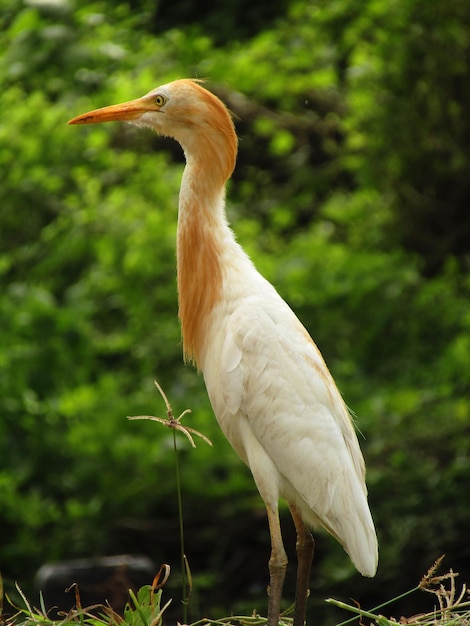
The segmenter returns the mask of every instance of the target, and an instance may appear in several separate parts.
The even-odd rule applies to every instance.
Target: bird
[[[179,194],[176,245],[178,308],[185,361],[193,362],[203,376],[208,395],[218,423],[234,450],[249,468],[266,508],[271,542],[268,594],[267,626],[278,626],[287,561],[280,524],[279,500],[286,500],[296,529],[297,571],[293,626],[304,626],[314,548],[312,529],[322,526],[343,546],[357,570],[364,576],[374,577],[378,563],[378,546],[376,532],[368,503],[364,461],[350,413],[318,348],[293,311],[276,290],[258,271],[237,240],[226,216],[226,185],[236,165],[238,141],[232,114],[221,100],[196,79],[178,79],[165,84],[134,100],[89,111],[71,119],[68,124],[91,124],[113,121],[125,121],[174,139],[182,146],[185,159]]]

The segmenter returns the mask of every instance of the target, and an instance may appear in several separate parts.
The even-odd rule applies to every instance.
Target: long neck
[[[223,247],[231,233],[226,221],[224,207],[225,184],[220,180],[216,186],[208,177],[203,165],[188,161],[183,177],[180,195],[177,243],[177,272],[179,303],[179,315],[181,323],[185,359],[193,360],[199,366],[211,312],[222,296],[223,278],[222,257]]]

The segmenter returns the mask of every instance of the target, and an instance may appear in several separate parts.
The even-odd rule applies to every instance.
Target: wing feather
[[[376,537],[367,503],[364,462],[349,413],[318,349],[287,304],[278,296],[260,293],[247,298],[228,315],[222,316],[224,323],[219,354],[218,366],[204,372],[209,395],[218,420],[227,437],[243,460],[250,465],[262,496],[275,492],[275,487],[281,495],[299,507],[306,522],[321,524],[343,544],[358,569],[368,575],[374,575],[376,564]],[[264,475],[262,470],[262,455],[266,455]],[[277,474],[271,477],[273,466]]]

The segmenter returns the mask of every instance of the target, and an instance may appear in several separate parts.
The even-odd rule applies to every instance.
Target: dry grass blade
[[[360,618],[366,617],[379,626],[392,626],[397,623],[409,626],[470,626],[470,602],[466,585],[464,583],[458,590],[455,581],[458,574],[451,569],[442,575],[437,574],[438,569],[444,557],[442,556],[437,560],[423,577],[417,587],[369,611],[362,610],[361,608],[331,599],[326,601],[353,613],[357,616],[338,625],[343,626]],[[388,619],[376,611],[418,590],[434,594],[439,605],[433,611],[407,617],[402,617],[398,620],[392,617]]]
[[[155,576],[152,583],[152,589],[154,592],[162,588],[166,583],[169,577],[171,569],[168,564],[162,564],[159,571]]]

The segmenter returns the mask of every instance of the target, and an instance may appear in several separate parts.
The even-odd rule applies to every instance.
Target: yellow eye
[[[154,100],[155,104],[159,107],[163,106],[166,102],[166,98],[163,95],[159,94],[157,95],[156,95]]]

